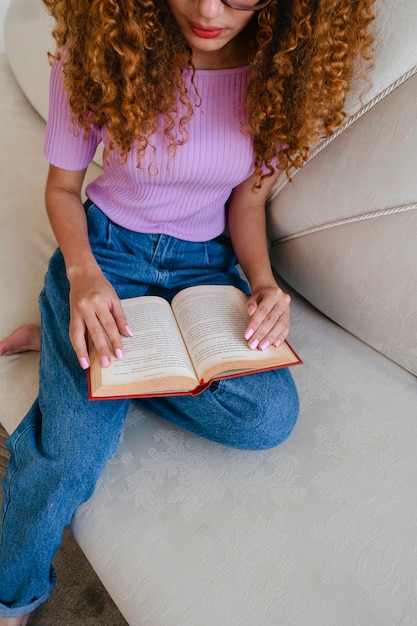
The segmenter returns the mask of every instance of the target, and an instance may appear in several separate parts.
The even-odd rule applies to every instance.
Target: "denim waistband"
[[[224,245],[231,246],[231,241],[229,236],[223,233],[210,240]],[[87,213],[91,206],[95,206],[99,210],[101,211],[100,207],[97,206],[94,202],[87,198],[84,203],[84,208]],[[152,235],[159,235],[163,233],[152,233]],[[112,220],[106,216],[110,223]],[[121,229],[125,227],[120,226]]]

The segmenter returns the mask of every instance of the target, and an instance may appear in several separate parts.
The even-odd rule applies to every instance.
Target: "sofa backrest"
[[[48,108],[48,90],[50,67],[46,52],[55,50],[51,33],[53,23],[40,0],[11,0],[6,16],[4,26],[4,35],[6,54],[15,76],[27,98],[38,113],[46,120]]]
[[[417,74],[412,78],[382,101],[317,156],[273,199],[269,208],[269,230],[272,241],[271,258],[276,271],[299,293],[334,321],[417,376],[417,179],[415,172],[417,161]]]

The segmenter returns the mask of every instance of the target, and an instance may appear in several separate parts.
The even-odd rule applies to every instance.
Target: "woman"
[[[269,263],[265,230],[264,204],[278,171],[301,167],[308,157],[309,146],[342,123],[344,98],[351,84],[356,61],[370,59],[372,0],[242,0],[234,2],[227,0],[43,0],[56,21],[54,33],[57,49],[51,70],[50,105],[44,150],[50,166],[46,187],[46,207],[59,247],[51,259],[40,301],[42,325],[39,398],[7,443],[11,456],[5,478],[0,560],[0,624],[24,625],[32,611],[51,594],[55,581],[51,560],[76,508],[90,497],[107,460],[115,453],[128,405],[128,400],[88,402],[85,371],[90,365],[85,336],[88,330],[105,368],[112,357],[123,358],[122,337],[131,334],[119,299],[153,293],[171,299],[179,289],[196,284],[232,284],[246,291],[249,322],[244,335],[251,350],[264,349],[285,339],[290,329],[290,299],[275,282]],[[290,372],[285,369],[218,382],[197,397],[184,396],[141,400],[141,405],[170,421],[210,440],[239,448],[260,449],[275,446],[288,437],[298,416],[298,397]],[[38,347],[38,327],[23,327],[0,344],[2,354]],[[86,188],[88,200],[83,207],[81,190],[87,168],[100,141],[104,144],[104,173]],[[237,260],[245,272],[249,288],[236,269]],[[231,240],[222,235],[227,224]]]

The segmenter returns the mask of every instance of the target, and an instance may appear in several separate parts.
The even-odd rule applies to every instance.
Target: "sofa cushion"
[[[378,104],[310,161],[294,178],[294,182],[274,196],[269,206],[269,233],[273,241],[272,260],[278,272],[301,294],[332,319],[410,371],[417,375],[417,250],[415,234],[417,230],[417,179],[415,172],[417,149],[417,73]]]
[[[38,296],[43,284],[43,279],[49,257],[56,244],[44,209],[44,191],[48,165],[42,154],[42,148],[45,124],[29,103],[17,84],[5,55],[0,55],[0,119],[2,143],[7,148],[0,151],[0,169],[2,196],[3,200],[0,213],[0,231],[1,235],[0,256],[0,337],[5,336],[18,325],[39,320],[38,307]],[[38,384],[37,375],[37,354],[28,353],[1,359],[0,392],[0,420],[8,432],[14,430],[36,396]],[[92,165],[87,176],[88,181],[101,170]]]
[[[8,96],[0,98],[0,118],[2,141],[7,148],[0,151],[0,165],[2,196],[3,200],[0,215],[0,263],[2,270],[0,274],[0,337],[6,336],[15,326],[31,321],[36,322],[39,318],[37,304],[38,295],[42,286],[46,264],[54,244],[44,208],[43,197],[47,171],[47,164],[42,156],[42,146],[44,122],[31,107],[18,86],[4,55],[0,55],[0,91]],[[0,394],[1,409],[0,420],[9,433],[14,429],[29,407],[37,392],[37,354],[27,354],[1,359]]]
[[[259,453],[231,450],[189,435],[132,405],[117,454],[107,466],[93,498],[76,512],[72,528],[78,542],[129,623],[136,626],[332,626],[417,624],[415,577],[417,562],[415,539],[417,458],[415,453],[417,390],[414,377],[333,323],[294,295],[291,339],[306,363],[293,371],[301,397],[301,416],[289,440],[274,450]]]
[[[53,22],[47,13],[41,0],[10,0],[5,20],[4,37],[7,57],[21,88],[37,112],[46,120],[48,108],[48,89],[50,68],[47,51],[54,52],[54,44],[51,34]]]

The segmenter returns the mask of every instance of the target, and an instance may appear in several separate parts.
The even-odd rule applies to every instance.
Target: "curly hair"
[[[173,148],[187,140],[187,121],[194,113],[182,76],[182,69],[193,68],[191,50],[170,12],[165,0],[42,0],[56,21],[53,33],[57,46],[54,58],[60,58],[64,50],[65,86],[70,95],[70,104],[74,119],[87,133],[90,123],[107,124],[111,150],[117,150],[124,160],[134,144],[138,147],[138,165],[161,116],[164,121],[164,131]],[[246,30],[250,48],[252,71],[246,97],[249,124],[248,131],[253,135],[256,173],[260,178],[263,166],[272,174],[277,165],[289,175],[291,168],[300,168],[308,158],[310,146],[321,137],[330,135],[344,119],[345,96],[351,87],[357,62],[371,63],[373,38],[369,27],[374,17],[372,9],[374,0],[272,0],[271,4],[254,15]],[[183,107],[181,118],[177,120],[176,107],[178,94]]]

